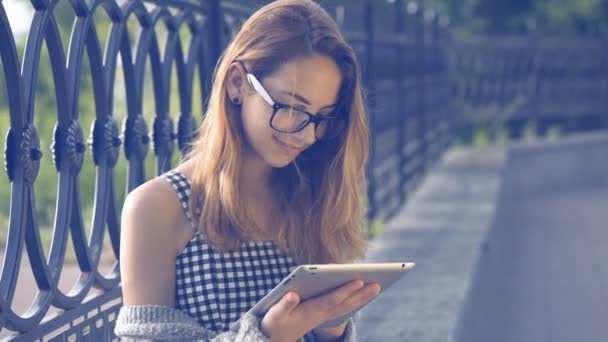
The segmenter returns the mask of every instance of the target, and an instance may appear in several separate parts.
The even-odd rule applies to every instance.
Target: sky
[[[15,36],[20,36],[28,32],[31,22],[33,15],[33,9],[31,5],[28,0],[2,0],[2,5],[6,12],[7,16],[9,20],[10,26]]]

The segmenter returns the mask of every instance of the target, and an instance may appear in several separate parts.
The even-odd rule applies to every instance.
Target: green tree
[[[485,19],[487,31],[493,33],[498,32],[502,32],[515,29],[521,29],[522,23],[525,23],[525,19],[533,13],[535,5],[534,0],[511,0],[507,1],[497,0],[482,0],[477,5],[475,9],[477,14]]]

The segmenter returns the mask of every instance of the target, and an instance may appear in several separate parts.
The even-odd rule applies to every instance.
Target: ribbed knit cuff
[[[190,341],[209,338],[209,332],[197,323],[194,319],[183,312],[166,306],[156,305],[136,305],[132,306],[123,306],[118,315],[114,332],[118,336],[127,339],[133,339],[171,341]]]
[[[260,327],[260,320],[256,316],[249,314],[245,314],[236,322],[231,325],[230,330],[236,332],[238,337],[243,339],[238,339],[238,341],[249,342],[249,341],[256,342],[271,342],[269,338],[261,332]]]
[[[347,324],[345,330],[345,331],[342,337],[342,342],[357,342],[357,336],[354,322],[352,318],[351,318]]]
[[[182,323],[186,322],[197,323],[194,319],[182,311],[165,306],[148,304],[146,305],[141,305],[123,306],[116,322],[142,323],[151,322],[163,322],[170,323],[177,322]]]

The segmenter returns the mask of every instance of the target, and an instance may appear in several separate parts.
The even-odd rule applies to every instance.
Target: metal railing
[[[608,40],[599,38],[563,37],[549,37],[538,35],[526,36],[494,36],[471,40],[460,40],[452,45],[452,78],[455,90],[454,97],[458,102],[456,107],[463,113],[459,119],[459,134],[467,141],[472,140],[473,129],[486,129],[491,138],[502,128],[512,138],[520,138],[528,125],[534,135],[544,136],[551,127],[565,133],[608,128]]]
[[[114,170],[122,150],[128,162],[127,192],[146,180],[144,163],[149,147],[153,145],[158,174],[169,169],[171,157],[177,146],[182,152],[191,138],[195,123],[191,108],[192,98],[202,96],[192,92],[195,66],[203,76],[210,68],[203,57],[203,37],[206,29],[202,16],[205,10],[203,4],[183,1],[160,1],[156,3],[136,1],[121,2],[101,1],[31,1],[36,10],[29,30],[23,60],[19,62],[16,43],[4,8],[0,2],[0,51],[5,80],[10,119],[5,148],[6,175],[11,183],[10,212],[6,247],[0,283],[0,321],[3,327],[19,333],[14,340],[31,340],[58,335],[52,339],[105,340],[112,336],[113,322],[121,304],[120,277],[117,261],[108,274],[102,274],[99,269],[104,234],[109,234],[111,250],[117,260],[119,253],[119,209],[122,205],[115,191],[116,176]],[[42,158],[52,159],[58,178],[57,193],[52,241],[49,254],[45,255],[40,237],[34,189]],[[34,118],[35,91],[43,42],[48,50],[56,99],[56,124],[50,141],[41,140]],[[22,316],[13,311],[12,306],[24,244],[39,293]],[[70,291],[60,291],[58,283],[63,267],[69,235],[72,241],[80,275]],[[93,91],[95,113],[80,113],[78,109],[83,64],[86,53]],[[121,132],[113,105],[115,80],[118,64],[123,73],[127,111]],[[55,15],[55,6],[69,4],[74,18],[68,49],[64,49]],[[95,164],[95,193],[81,193],[79,185],[80,172],[85,162]],[[179,84],[180,111],[177,115],[177,130],[169,111],[170,87],[174,66]],[[147,82],[152,82],[155,110],[152,123],[143,116],[143,90]],[[94,15],[102,11],[111,23],[104,48],[94,23]],[[88,241],[82,207],[83,197],[92,198],[94,204]],[[183,55],[179,33],[183,26],[190,32],[188,55]],[[162,47],[155,30],[158,25],[166,26],[166,36]],[[129,24],[136,24],[139,33],[135,41],[129,35]],[[60,309],[62,313],[42,321],[51,307]],[[147,63],[152,70],[152,79],[144,80]],[[86,116],[92,122],[91,127],[82,127]],[[91,129],[90,138],[85,140],[84,129]]]
[[[111,340],[114,321],[121,304],[119,267],[116,260],[108,274],[99,271],[105,233],[109,236],[109,247],[113,261],[119,257],[119,217],[124,195],[151,177],[169,170],[186,150],[203,109],[213,66],[225,45],[246,17],[265,1],[107,0],[32,0],[31,5],[36,9],[27,37],[23,59],[19,59],[18,43],[3,5],[0,1],[0,52],[6,95],[0,109],[7,108],[9,120],[4,159],[7,180],[11,187],[9,200],[1,199],[10,209],[3,266],[0,282],[0,327],[16,332],[12,340]],[[440,17],[414,3],[363,0],[359,1],[322,1],[322,5],[332,14],[357,52],[363,71],[372,132],[372,151],[369,166],[369,220],[388,219],[405,203],[406,198],[449,144],[450,134],[448,65],[447,50],[449,37]],[[25,313],[19,315],[12,307],[25,246],[38,293]],[[35,189],[56,193],[50,250],[44,252]],[[35,108],[41,59],[49,59],[56,108]],[[70,238],[80,276],[68,292],[58,287]],[[73,18],[72,30],[67,40],[61,36],[58,6],[68,6]],[[58,187],[40,183],[41,162],[52,161]],[[85,78],[91,84],[92,112],[81,111]],[[91,168],[95,191],[84,190],[81,184],[85,167]],[[39,123],[42,115],[47,118],[55,112],[53,132]],[[85,203],[91,206],[90,224],[85,224]],[[59,313],[49,316],[50,308],[59,308]],[[99,17],[106,18],[108,25],[100,26]],[[119,101],[124,101],[124,110],[120,111]],[[125,174],[117,171],[124,164]],[[180,104],[172,107],[172,98]]]

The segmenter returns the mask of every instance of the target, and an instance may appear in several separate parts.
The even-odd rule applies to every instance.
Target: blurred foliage
[[[452,26],[461,32],[470,34],[499,33],[524,33],[533,30],[543,33],[554,34],[574,34],[587,35],[608,34],[608,0],[578,0],[574,1],[560,0],[424,0],[425,7],[437,9],[438,13],[449,15]]]

